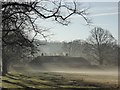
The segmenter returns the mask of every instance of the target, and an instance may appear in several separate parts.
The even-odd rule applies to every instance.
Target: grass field
[[[81,88],[86,88],[92,90],[90,89],[104,90],[102,89],[105,88],[109,88],[108,90],[118,90],[118,79],[116,75],[108,75],[98,74],[80,73],[74,73],[58,72],[27,72],[21,72],[23,73],[14,72],[10,73],[10,71],[6,76],[2,77],[1,76],[2,83],[0,83],[0,87],[5,88],[12,88],[12,90],[13,90],[13,87],[15,90],[19,89],[24,90],[24,88],[28,88],[45,89],[56,90],[67,89],[72,90],[77,89],[79,90]],[[108,89],[104,89],[105,90],[107,90]],[[61,89],[56,89],[59,88]]]

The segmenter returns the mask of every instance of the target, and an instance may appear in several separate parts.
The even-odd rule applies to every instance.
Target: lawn
[[[29,88],[44,89],[57,90],[66,89],[64,90],[68,89],[70,90],[84,88],[92,90],[95,89],[100,90],[104,90],[102,89],[105,88],[109,88],[108,90],[114,90],[118,88],[117,77],[115,76],[99,75],[93,75],[77,73],[70,73],[54,72],[40,72],[36,73],[26,72],[21,73],[15,72],[10,72],[5,76],[1,77],[2,83],[0,83],[0,87],[5,88],[11,88],[13,90],[13,89],[18,90],[16,89],[20,90],[24,90],[24,88]],[[107,90],[108,89],[104,89],[105,90]],[[56,89],[59,88],[61,89]]]

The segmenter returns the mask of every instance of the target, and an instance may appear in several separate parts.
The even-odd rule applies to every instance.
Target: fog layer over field
[[[39,68],[34,67],[37,69],[32,69],[32,68],[28,70],[31,72],[51,72],[64,73],[72,73],[85,74],[94,75],[92,74],[99,75],[107,75],[118,76],[118,69],[117,68],[111,69],[112,68],[107,69],[109,68],[105,69],[92,69],[88,67],[87,68],[77,69],[73,68],[63,67],[60,68],[52,66],[53,67],[49,66],[46,66],[48,67],[42,68],[37,67]]]
[[[117,66],[112,66],[98,65],[94,65],[92,64],[87,60],[81,57],[70,57],[66,56],[68,57],[64,56],[39,56],[29,63],[29,68],[30,66],[31,70],[35,71],[39,71],[44,72],[44,71],[53,72],[57,72],[72,73],[86,73],[101,74],[117,74],[118,68],[117,70]]]

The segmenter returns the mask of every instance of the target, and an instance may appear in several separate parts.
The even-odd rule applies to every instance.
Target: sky
[[[48,38],[49,41],[72,41],[77,39],[81,39],[86,40],[90,34],[91,29],[92,29],[96,26],[100,27],[106,30],[110,31],[111,34],[117,39],[118,39],[118,3],[116,2],[82,2],[82,5],[85,6],[91,7],[90,8],[87,12],[89,13],[89,18],[92,20],[92,24],[90,26],[86,25],[86,24],[85,20],[81,17],[79,16],[75,16],[71,17],[71,22],[68,26],[64,26],[48,19],[49,20],[43,20],[45,21],[39,20],[40,25],[44,26],[42,27],[50,28],[50,32],[48,33],[54,34],[49,37]]]

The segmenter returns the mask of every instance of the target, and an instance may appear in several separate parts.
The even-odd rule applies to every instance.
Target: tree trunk
[[[100,59],[99,62],[100,65],[103,65],[103,59]]]
[[[101,45],[98,44],[98,49],[99,61],[99,65],[103,65],[103,58],[102,49]]]
[[[2,76],[5,76],[8,72],[8,64],[7,60],[3,59],[2,62]]]
[[[8,65],[9,57],[3,50],[2,57],[2,76],[5,76],[8,72],[9,63]]]
[[[99,54],[99,64],[102,65],[103,65],[103,56],[101,52]]]

